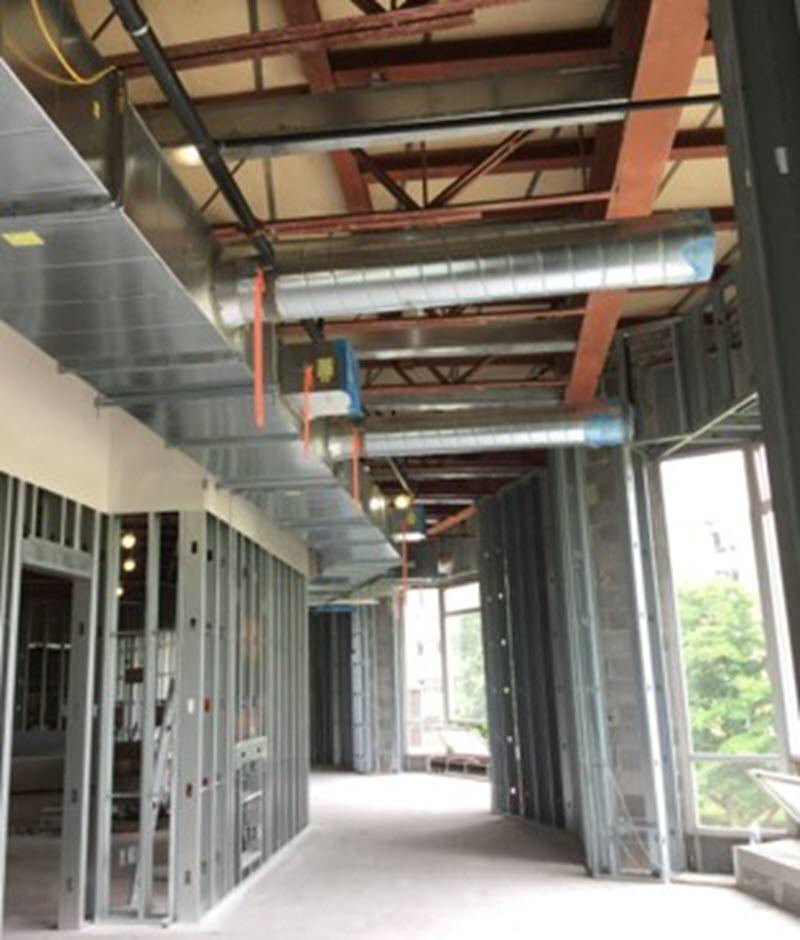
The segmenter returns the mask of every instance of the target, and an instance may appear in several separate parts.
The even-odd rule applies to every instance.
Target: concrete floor
[[[692,884],[613,883],[586,878],[571,840],[561,834],[488,814],[488,786],[482,782],[421,775],[384,777],[326,774],[314,777],[312,793],[312,828],[241,892],[195,929],[170,929],[170,937],[213,936],[286,940],[472,940],[521,940],[549,934],[565,940],[590,936],[681,940],[719,930],[727,939],[768,937],[772,940],[800,937],[799,921],[726,887]],[[93,928],[90,936],[116,938],[153,936],[153,929],[117,929]],[[37,932],[8,931],[8,937],[53,938],[39,927]]]

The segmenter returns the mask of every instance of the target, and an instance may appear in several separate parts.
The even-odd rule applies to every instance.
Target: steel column
[[[796,681],[800,682],[800,432],[796,417],[800,400],[800,375],[796,362],[796,351],[800,346],[800,324],[795,311],[800,278],[797,261],[800,254],[800,36],[794,0],[711,0],[712,19],[723,98],[726,131],[742,248],[740,288],[743,326],[756,371],[770,471],[786,603],[791,634]]]

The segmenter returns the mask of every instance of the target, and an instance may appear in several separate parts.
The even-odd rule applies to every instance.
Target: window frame
[[[482,630],[482,609],[480,597],[480,580],[476,577],[461,577],[440,586],[439,593],[440,650],[442,661],[442,673],[445,711],[445,719],[447,724],[455,727],[476,728],[485,727],[484,723],[454,717],[451,706],[449,657],[447,639],[447,621],[471,613],[477,613],[481,621]],[[464,586],[470,584],[475,584],[478,589],[478,597],[477,606],[460,607],[449,611],[446,610],[445,593],[452,588]]]
[[[672,703],[685,832],[694,836],[741,837],[747,834],[747,827],[716,826],[701,822],[696,787],[695,766],[702,763],[732,764],[776,764],[779,772],[791,771],[791,742],[798,739],[797,721],[789,722],[789,710],[793,688],[791,657],[786,658],[783,653],[789,635],[782,643],[780,625],[777,621],[776,607],[781,598],[776,596],[775,578],[768,553],[765,531],[766,518],[772,508],[759,483],[757,454],[762,442],[754,443],[715,448],[707,453],[741,453],[744,465],[751,537],[759,589],[759,598],[765,643],[767,671],[772,685],[775,727],[778,749],[774,754],[710,754],[694,750],[691,728],[691,717],[682,642],[681,624],[677,604],[677,590],[672,574],[666,503],[661,470],[670,459],[656,461],[653,477],[657,490],[657,502],[653,507],[659,516],[658,521],[663,549],[658,560],[657,576],[662,585],[662,598],[668,601],[663,607],[663,633],[669,679],[669,695]],[[786,829],[768,829],[768,833],[784,833]],[[672,459],[703,455],[685,453]]]

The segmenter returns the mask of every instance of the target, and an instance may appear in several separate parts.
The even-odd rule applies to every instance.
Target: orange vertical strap
[[[304,452],[308,454],[311,447],[311,412],[312,408],[311,395],[314,383],[313,372],[313,367],[310,363],[304,366],[303,381],[303,436]]]
[[[359,464],[361,449],[361,440],[358,430],[354,428],[352,434],[351,459],[351,492],[353,500],[359,503],[361,502],[360,493],[360,487]]]
[[[254,281],[253,336],[253,373],[254,377],[253,396],[253,413],[255,426],[263,429],[265,421],[264,390],[264,329],[263,300],[265,289],[265,277],[262,269],[258,268],[256,272]]]

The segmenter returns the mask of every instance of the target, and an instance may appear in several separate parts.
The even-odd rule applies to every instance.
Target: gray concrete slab
[[[720,932],[728,940],[761,936],[776,940],[799,937],[800,921],[726,886],[693,883],[668,885],[589,880],[584,874],[577,849],[568,836],[518,820],[489,815],[489,789],[485,782],[416,774],[375,777],[324,773],[313,778],[312,828],[284,852],[242,892],[193,930],[170,929],[170,938],[204,936],[290,940],[439,940],[449,939],[528,940],[535,937],[582,938],[677,940]],[[153,929],[93,928],[90,936],[116,938],[153,936]],[[12,930],[7,936],[52,940],[53,933],[40,931],[22,934]]]

